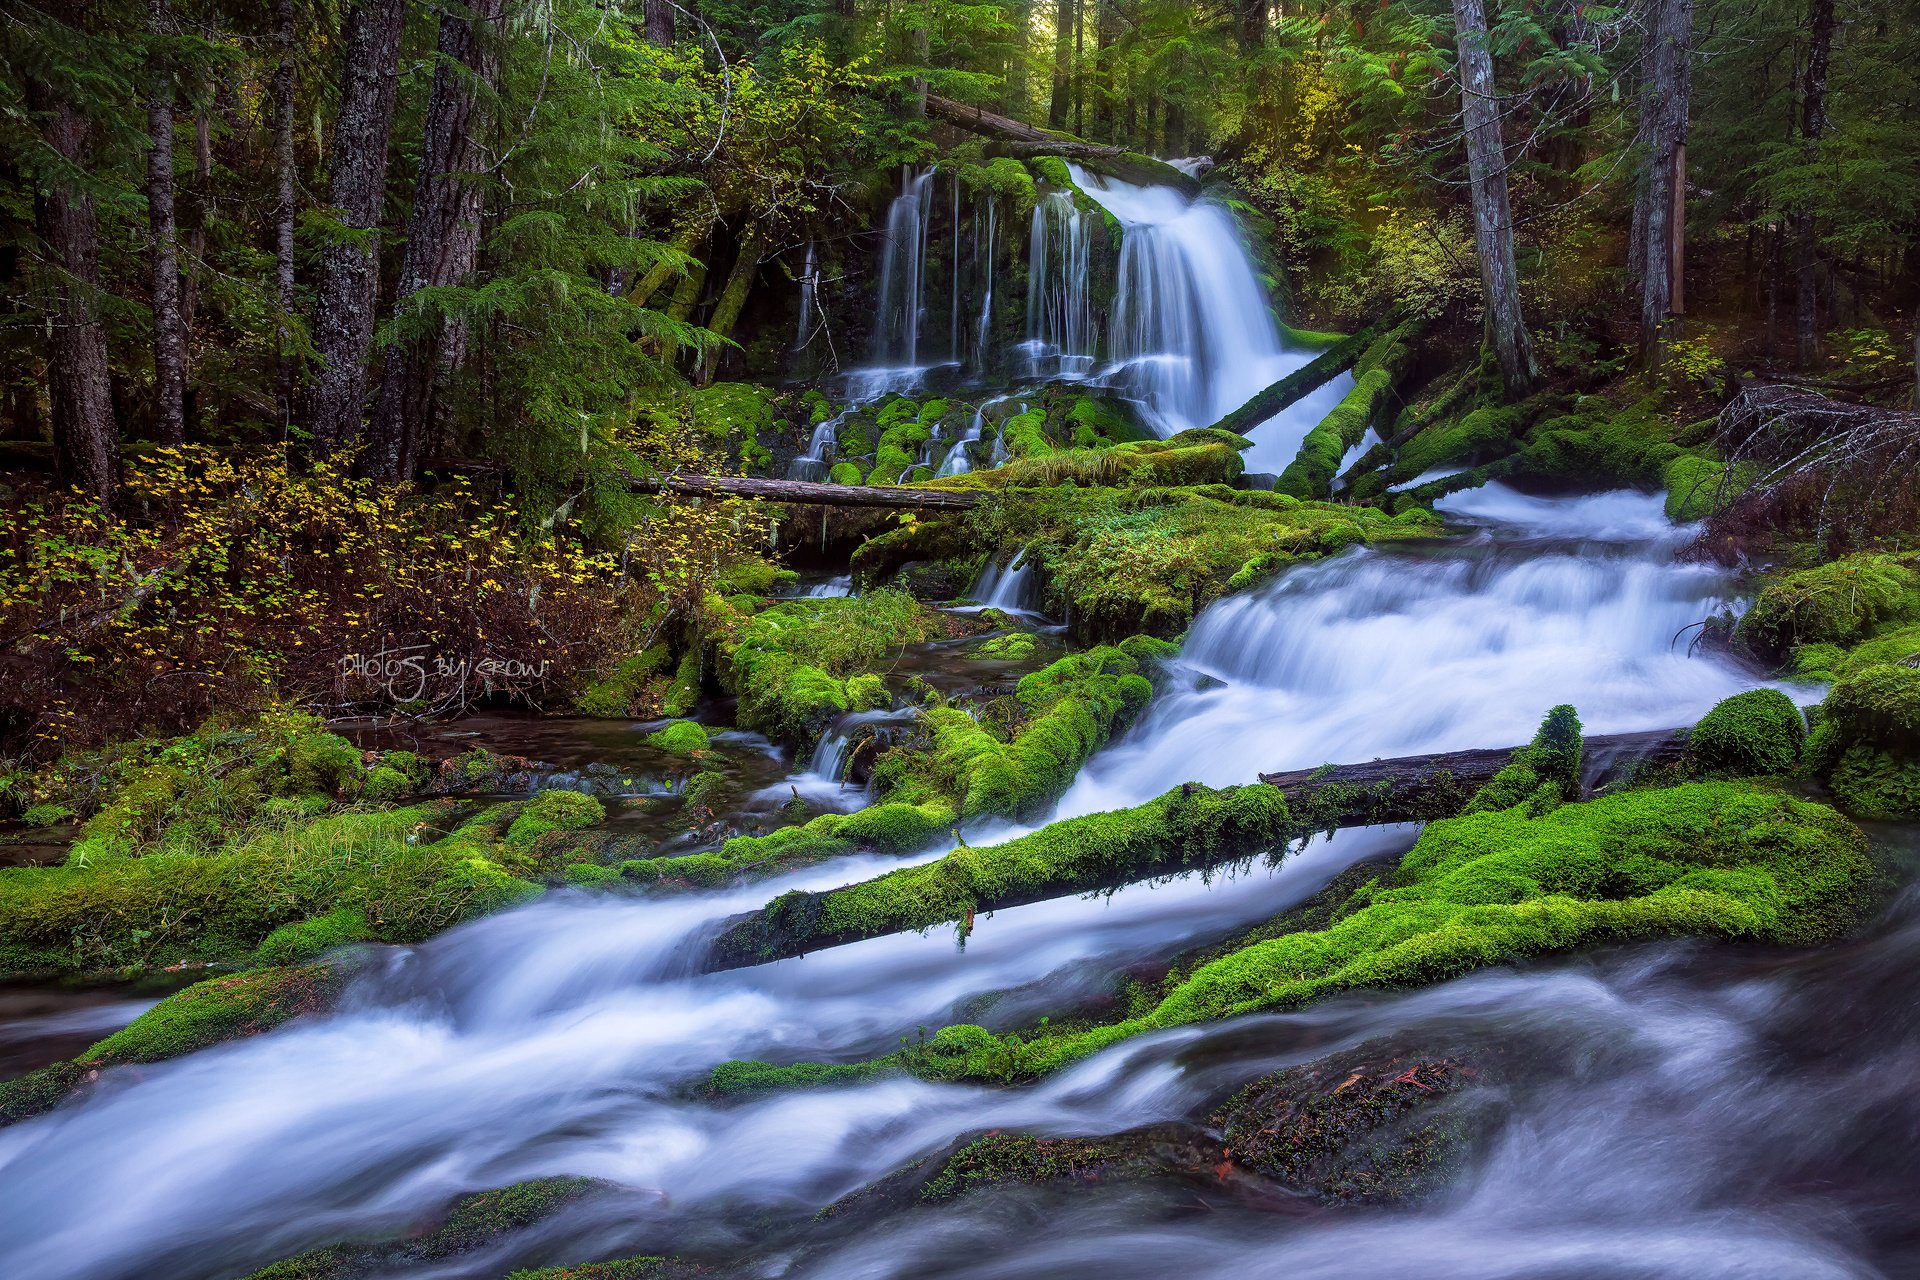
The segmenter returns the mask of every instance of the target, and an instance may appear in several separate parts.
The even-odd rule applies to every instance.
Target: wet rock
[[[1416,1199],[1436,1188],[1465,1155],[1480,1127],[1471,1086],[1487,1083],[1482,1072],[1455,1055],[1367,1046],[1265,1076],[1240,1092],[1213,1116],[1233,1163],[1328,1203],[1394,1203]]]

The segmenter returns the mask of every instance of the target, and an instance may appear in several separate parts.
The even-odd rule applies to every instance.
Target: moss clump
[[[845,485],[858,485],[864,482],[864,473],[857,464],[847,461],[840,461],[833,464],[829,471],[828,479],[830,483]]]
[[[926,522],[964,531],[948,549],[947,536],[905,529],[868,541],[854,559],[861,573],[882,573],[889,564],[964,550],[1003,561],[1021,548],[1040,569],[1052,614],[1068,619],[1075,634],[1093,640],[1144,633],[1168,636],[1184,631],[1198,611],[1228,591],[1230,581],[1261,557],[1265,571],[1377,539],[1429,536],[1441,528],[1431,512],[1413,511],[1393,518],[1373,508],[1301,502],[1287,495],[1208,486],[1125,490],[1064,488],[1003,494],[968,513],[964,522]]]
[[[1022,662],[1032,660],[1036,651],[1036,641],[1032,635],[1020,631],[990,638],[981,644],[978,651],[980,656],[1005,661]]]
[[[203,981],[168,996],[125,1027],[73,1059],[0,1084],[0,1123],[10,1123],[52,1110],[98,1072],[112,1066],[156,1062],[183,1056],[219,1043],[263,1033],[299,1016],[331,1010],[356,969],[354,964],[338,961],[293,967],[273,967]]]
[[[505,838],[508,845],[522,847],[530,845],[548,832],[581,830],[606,820],[605,806],[598,799],[585,793],[563,789],[549,789],[540,793],[525,805],[509,826]]]
[[[1833,686],[1823,707],[1822,721],[1807,750],[1810,767],[1828,773],[1828,782],[1841,809],[1860,817],[1882,820],[1920,819],[1920,669],[1903,663],[1880,662],[1854,666]]]
[[[634,713],[658,673],[669,660],[669,650],[662,643],[622,658],[607,678],[589,685],[576,700],[576,709],[583,715],[606,718],[624,718]]]
[[[1798,767],[1806,735],[1802,715],[1789,697],[1775,689],[1755,689],[1727,698],[1716,705],[1693,729],[1688,741],[1688,752],[1697,767],[1707,771],[1746,775],[1788,774]]]
[[[454,1203],[437,1226],[387,1241],[346,1243],[313,1250],[255,1272],[246,1280],[353,1280],[400,1271],[466,1254],[493,1244],[590,1197],[613,1189],[611,1184],[578,1177],[548,1177],[466,1196]],[[640,1275],[659,1274],[655,1271],[628,1272]]]
[[[205,851],[255,827],[280,825],[324,810],[330,803],[359,794],[366,774],[361,753],[310,716],[270,711],[244,728],[211,727],[193,735],[156,744],[145,757],[130,761],[105,805],[88,821],[74,850],[82,862],[120,856]]]
[[[1581,724],[1573,707],[1563,704],[1550,710],[1530,744],[1513,753],[1508,764],[1483,786],[1465,806],[1463,813],[1502,811],[1521,806],[1531,817],[1542,814],[1579,795],[1582,746]]]
[[[1755,654],[1777,660],[1795,645],[1817,644],[1852,645],[1868,637],[1885,622],[1920,620],[1920,576],[1906,557],[1883,554],[1862,554],[1781,575],[1765,585],[1735,627],[1736,639]]]
[[[364,911],[358,907],[346,906],[316,918],[282,926],[272,932],[255,951],[254,959],[258,964],[283,965],[306,960],[338,947],[371,940],[374,935]]]
[[[1920,667],[1889,663],[1862,666],[1839,681],[1830,692],[1825,703],[1825,718],[1833,723],[1849,741],[1863,741],[1890,748],[1920,749]]]
[[[1537,424],[1507,467],[1511,474],[1565,482],[1653,487],[1662,484],[1666,470],[1683,451],[1673,440],[1677,425],[1651,399],[1621,409],[1599,396],[1585,397],[1571,414],[1549,418]]]
[[[690,756],[710,748],[709,736],[704,728],[696,722],[688,720],[678,720],[650,734],[646,740],[647,744],[680,756]]]
[[[662,697],[660,708],[661,713],[670,717],[683,717],[690,713],[698,703],[701,689],[701,665],[697,648],[685,654],[676,668],[674,675]]]
[[[942,632],[941,618],[900,591],[880,590],[853,597],[808,598],[782,602],[749,618],[731,644],[725,647],[727,684],[739,697],[739,723],[792,743],[810,741],[831,719],[876,694],[870,681],[850,691],[847,678],[868,673],[891,659],[906,645],[927,640]]]
[[[124,971],[244,960],[282,925],[323,918],[347,907],[363,912],[372,938],[387,942],[415,942],[465,919],[527,899],[539,888],[513,876],[485,846],[464,837],[432,838],[431,829],[449,810],[439,805],[367,813],[342,813],[248,837],[214,854],[165,853],[124,860],[71,860],[63,866],[10,868],[0,872],[0,975]]]
[[[1747,488],[1755,477],[1755,469],[1747,465],[1736,466],[1731,473],[1717,457],[1696,453],[1682,453],[1666,464],[1661,478],[1666,489],[1665,514],[1676,523],[1692,523],[1706,519]]]
[[[510,1273],[505,1280],[653,1280],[666,1274],[672,1265],[668,1259],[658,1256],[643,1256],[630,1258],[530,1270],[524,1269]]]

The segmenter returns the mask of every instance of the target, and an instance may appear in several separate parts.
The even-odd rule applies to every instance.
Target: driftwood
[[[986,495],[978,492],[927,490],[899,487],[848,485],[745,477],[713,476],[678,473],[655,477],[628,477],[635,492],[655,493],[666,492],[698,496],[730,496],[799,505],[927,510],[967,510],[979,504]]]
[[[1116,147],[1100,145],[1042,129],[1023,121],[937,95],[927,94],[927,112],[940,120],[995,141],[992,152],[1021,159],[1052,155],[1079,163],[1099,173],[1139,185],[1170,185],[1196,196],[1201,186],[1195,178],[1160,161]]]
[[[988,876],[992,889],[983,893],[966,868],[948,861],[974,856],[964,848],[940,861],[890,875],[932,875],[947,887],[968,884],[967,921],[974,915],[1229,862],[1255,855],[1288,839],[1337,828],[1436,819],[1455,815],[1511,758],[1515,748],[1431,754],[1261,775],[1261,782],[1279,789],[1286,797],[1290,829],[1276,842],[1271,831],[1210,829],[1202,822],[1201,847],[1189,849],[1172,840],[1136,852],[1126,861],[1077,854],[1065,864],[1008,883]],[[740,968],[939,923],[923,919],[904,927],[866,910],[835,911],[837,894],[855,898],[886,876],[844,889],[784,894],[763,909],[724,920],[697,963],[706,971]],[[1582,746],[1590,777],[1625,761],[1671,762],[1685,753],[1688,729],[1587,737]],[[830,929],[823,922],[836,918],[854,922]]]
[[[1215,423],[1215,427],[1243,435],[1348,370],[1358,361],[1384,326],[1375,324],[1342,340],[1305,365],[1258,393]]]

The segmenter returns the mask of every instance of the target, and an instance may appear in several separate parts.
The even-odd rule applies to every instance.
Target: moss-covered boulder
[[[1916,571],[1912,558],[1887,554],[1863,554],[1775,576],[1765,584],[1735,627],[1735,640],[1759,656],[1777,661],[1796,645],[1828,644],[1849,647],[1867,638],[1888,621],[1920,621],[1920,571]]]
[[[1720,701],[1693,729],[1688,740],[1688,753],[1696,767],[1704,771],[1746,775],[1775,775],[1791,773],[1798,768],[1806,736],[1804,721],[1800,711],[1786,694],[1774,689],[1754,689]]]

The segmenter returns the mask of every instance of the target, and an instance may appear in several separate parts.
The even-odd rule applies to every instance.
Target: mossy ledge
[[[960,821],[988,817],[1022,817],[1043,809],[1064,792],[1087,759],[1135,718],[1151,696],[1152,686],[1144,671],[1175,650],[1170,644],[1143,636],[1062,658],[1020,680],[1013,695],[1026,719],[1003,741],[960,706],[935,707],[924,714],[931,742],[928,750],[890,750],[875,773],[881,802],[850,814],[823,814],[802,825],[781,828],[762,836],[735,836],[714,852],[626,861],[615,868],[577,867],[572,874],[578,884],[615,880],[712,886],[764,875],[864,849],[885,853],[913,853],[948,835]]]
[[[1143,1013],[1089,1029],[1002,1036],[972,1025],[951,1026],[889,1058],[854,1065],[726,1063],[709,1078],[713,1090],[765,1089],[901,1069],[930,1079],[1008,1082],[1034,1078],[1141,1032],[1302,1004],[1347,989],[1416,987],[1496,964],[1600,943],[1661,936],[1707,936],[1809,946],[1835,937],[1857,921],[1868,900],[1874,873],[1863,834],[1835,811],[1752,783],[1721,781],[1629,792],[1532,816],[1523,805],[1432,822],[1389,880],[1360,890],[1330,927],[1263,940],[1203,965]],[[909,898],[892,906],[897,914],[938,917],[960,898],[936,864],[916,869],[925,879],[897,885]],[[825,904],[774,903],[769,927],[791,925],[796,914],[826,921]],[[871,890],[891,877],[860,887],[856,900],[836,904],[838,920],[859,909],[884,910]],[[1064,839],[1065,822],[1036,835]]]

